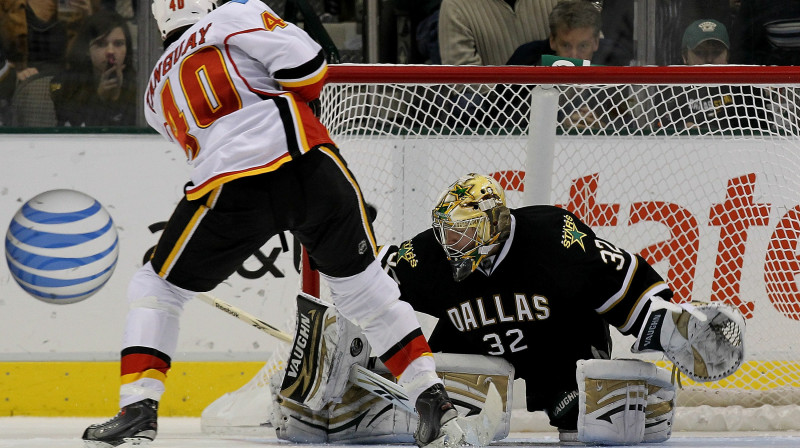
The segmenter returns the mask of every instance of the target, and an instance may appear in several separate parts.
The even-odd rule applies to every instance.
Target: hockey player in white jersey
[[[129,305],[121,356],[120,412],[109,421],[88,427],[82,436],[88,445],[103,447],[147,443],[157,434],[157,409],[176,347],[183,305],[198,293],[211,290],[234,272],[248,257],[280,231],[291,231],[310,253],[312,262],[330,284],[332,297],[341,315],[360,327],[383,362],[406,389],[420,416],[415,439],[422,446],[443,438],[456,444],[463,438],[455,409],[435,371],[434,359],[411,306],[400,299],[399,287],[380,267],[376,244],[360,187],[309,104],[317,101],[328,69],[321,47],[299,28],[283,19],[258,0],[233,0],[220,5],[210,0],[153,0],[152,11],[164,40],[165,51],[153,69],[144,96],[146,122],[182,149],[193,167],[191,178],[150,259],[131,279],[127,294]],[[321,389],[298,383],[292,397],[309,406],[318,401]]]

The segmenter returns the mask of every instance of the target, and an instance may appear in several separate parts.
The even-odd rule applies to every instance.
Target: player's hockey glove
[[[651,303],[651,308],[638,337],[632,348],[633,352],[663,351],[681,372],[693,380],[701,382],[715,381],[729,376],[739,368],[744,358],[745,321],[740,312],[734,308],[720,303],[698,303],[677,305],[661,301]]]

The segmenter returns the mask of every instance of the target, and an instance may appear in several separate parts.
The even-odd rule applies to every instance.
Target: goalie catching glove
[[[633,353],[655,351],[662,351],[675,365],[680,371],[693,380],[700,382],[716,381],[731,375],[740,367],[744,358],[744,344],[745,322],[740,312],[731,306],[718,303],[697,303],[676,305],[669,302],[657,301],[651,304],[651,308],[638,337],[632,348]]]

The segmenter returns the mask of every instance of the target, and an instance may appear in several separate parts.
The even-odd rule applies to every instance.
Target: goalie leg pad
[[[416,426],[416,420],[412,414],[394,407],[391,403],[356,386],[350,385],[344,395],[341,403],[333,404],[329,407],[328,443],[387,444],[414,443],[413,433]]]
[[[298,315],[296,331],[280,391],[281,396],[302,404],[313,410],[320,410],[330,402],[340,402],[347,386],[350,368],[354,364],[366,365],[370,351],[369,345],[359,328],[339,315],[335,307],[302,293],[298,298]]]
[[[469,416],[479,414],[485,403],[490,383],[494,385],[502,399],[503,415],[497,430],[491,440],[501,440],[508,436],[510,430],[514,375],[514,367],[504,358],[481,355],[442,353],[438,353],[434,355],[436,363],[437,373],[441,378],[450,398],[457,408],[460,416]],[[414,423],[416,425],[416,416]]]
[[[329,403],[323,410],[313,411],[304,405],[288,400],[282,400],[278,397],[271,420],[279,439],[297,443],[333,443],[386,444],[413,443],[413,432],[416,424],[411,413],[395,409],[393,405],[382,398],[372,394],[357,386],[348,385],[340,403]]]
[[[654,365],[655,371],[652,377],[646,378],[648,391],[645,423],[644,442],[653,443],[663,442],[669,439],[671,436],[676,403],[676,387],[672,380],[671,371]]]
[[[272,413],[270,421],[276,432],[277,438],[298,443],[328,443],[328,420],[326,411],[314,411],[298,403],[278,397],[272,408]]]
[[[644,440],[647,400],[647,383],[644,378],[652,376],[652,364],[633,360],[582,360],[577,363],[576,375],[579,391],[579,407],[577,440],[581,442],[607,444],[634,444]]]
[[[303,405],[287,400],[276,394],[276,402],[271,420],[280,439],[304,443],[377,443],[390,444],[414,442],[414,433],[417,426],[417,415],[404,410],[352,383],[348,383],[339,403],[329,403],[321,411],[314,411]],[[500,440],[508,436],[510,425],[513,391],[514,367],[504,359],[480,355],[436,354],[435,359],[441,377],[450,397],[462,416],[478,414],[482,409],[490,383],[495,385],[502,398],[504,410],[503,418],[492,440]],[[391,373],[380,363],[373,371],[391,379]]]
[[[648,390],[645,425],[645,431],[643,441],[649,443],[655,443],[667,441],[671,436],[675,409],[675,389],[658,388],[648,384]]]

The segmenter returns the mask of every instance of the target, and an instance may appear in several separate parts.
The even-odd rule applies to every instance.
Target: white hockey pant
[[[361,273],[348,277],[335,277],[323,276],[330,286],[333,300],[340,314],[361,328],[376,354],[384,354],[407,335],[420,327],[413,308],[406,302],[399,300],[400,294],[399,287],[381,267],[380,260],[376,259]],[[435,372],[435,362],[431,356],[422,356],[411,361],[403,372],[391,372],[398,376],[398,383],[405,388],[412,402],[426,389],[440,381]]]
[[[185,303],[194,297],[195,293],[172,285],[156,274],[148,262],[134,274],[129,284],[127,295],[129,305],[123,337],[123,347],[146,347],[155,349],[172,358],[176,350],[179,332],[179,321]],[[120,387],[120,408],[146,398],[160,400],[165,388],[163,381],[145,376]]]

